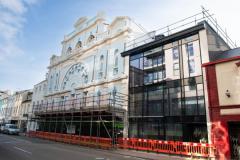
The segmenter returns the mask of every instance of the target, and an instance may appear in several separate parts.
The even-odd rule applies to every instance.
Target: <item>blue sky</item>
[[[116,16],[126,15],[131,17],[149,31],[165,26],[171,23],[194,14],[202,10],[199,6],[203,5],[212,12],[222,26],[227,28],[229,35],[240,44],[239,32],[240,24],[236,18],[240,13],[239,4],[238,0],[219,1],[213,0],[139,0],[52,0],[0,0],[0,90],[4,90],[9,89],[13,91],[32,88],[33,85],[43,80],[45,76],[51,55],[55,54],[59,55],[61,50],[61,43],[64,35],[70,33],[73,29],[74,22],[81,16],[94,16],[99,11],[104,11],[110,21]]]

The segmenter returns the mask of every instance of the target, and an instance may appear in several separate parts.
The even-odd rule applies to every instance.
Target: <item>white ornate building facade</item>
[[[46,81],[41,82],[47,87],[42,87],[44,93],[39,96],[45,98],[42,100],[38,100],[39,94],[36,89],[39,84],[35,85],[33,95],[33,110],[35,113],[35,119],[32,121],[31,128],[42,131],[66,133],[95,136],[113,136],[118,132],[127,136],[127,109],[128,101],[122,97],[128,95],[128,74],[129,68],[128,59],[121,57],[121,53],[125,48],[125,43],[130,40],[143,33],[141,27],[128,17],[116,17],[110,24],[105,20],[105,16],[101,13],[90,19],[83,17],[78,19],[74,26],[74,31],[69,34],[64,36],[62,43],[62,51],[59,56],[53,55],[50,60],[50,64],[48,67],[48,72],[46,76]],[[118,107],[122,112],[123,118],[119,118],[120,113],[116,113],[110,109],[113,105]],[[113,113],[119,121],[116,125],[117,131],[113,131],[113,127],[109,124],[114,122]],[[108,124],[99,124],[100,119]],[[122,94],[115,98],[116,93]],[[98,112],[96,112],[96,107],[99,107]],[[85,117],[82,119],[83,113]]]
[[[47,87],[46,98],[48,102],[57,101],[63,98],[68,100],[71,96],[76,98],[84,96],[82,94],[93,95],[101,93],[107,93],[115,90],[122,93],[127,93],[128,73],[128,59],[120,57],[120,54],[124,49],[125,42],[134,37],[142,31],[129,17],[116,17],[109,25],[105,20],[103,14],[100,14],[90,20],[85,17],[80,18],[74,25],[74,31],[71,33],[65,36],[62,42],[62,52],[60,56],[53,55],[50,60],[49,71],[47,75]]]

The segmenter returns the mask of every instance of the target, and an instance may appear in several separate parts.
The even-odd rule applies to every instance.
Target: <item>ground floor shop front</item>
[[[212,144],[215,146],[220,159],[236,159],[236,160],[240,159],[240,115],[235,113],[231,115],[221,115],[221,110],[226,110],[223,108],[227,108],[227,110],[236,110],[234,109],[240,110],[240,106],[227,106],[223,107],[219,106],[220,107],[212,108],[211,111],[211,117],[210,117],[212,122],[211,133]]]
[[[201,142],[206,143],[207,141],[207,126],[205,120],[205,116],[178,117],[177,116],[175,117],[150,117],[134,118],[130,118],[129,121],[130,126],[129,131],[129,136],[130,138],[134,137],[148,139],[164,140],[171,141],[193,142]]]

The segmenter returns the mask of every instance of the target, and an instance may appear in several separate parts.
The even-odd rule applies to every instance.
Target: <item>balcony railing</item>
[[[151,42],[157,39],[159,35],[166,36],[176,33],[180,31],[196,25],[201,22],[206,21],[210,24],[212,28],[216,31],[219,36],[223,38],[228,45],[232,48],[236,48],[237,47],[236,43],[231,40],[226,31],[222,29],[215,19],[213,18],[213,14],[210,14],[207,10],[202,7],[202,11],[201,12],[194,15],[181,20],[164,27],[150,32],[126,43],[125,47],[125,51],[126,51]]]
[[[108,93],[110,94],[106,94],[98,96],[91,96],[79,98],[68,100],[64,100],[56,102],[42,104],[33,106],[33,112],[36,114],[40,113],[53,112],[71,112],[89,110],[93,111],[100,110],[114,110],[116,109],[125,110],[127,105],[127,96],[121,93]]]

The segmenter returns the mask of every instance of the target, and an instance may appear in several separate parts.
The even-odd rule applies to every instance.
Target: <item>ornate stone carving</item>
[[[64,77],[62,82],[62,86],[61,89],[64,90],[70,90],[74,89],[71,87],[78,87],[84,84],[88,83],[88,74],[87,70],[83,64],[82,63],[79,63],[72,65],[67,72]],[[75,85],[72,85],[73,84]]]

